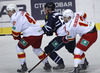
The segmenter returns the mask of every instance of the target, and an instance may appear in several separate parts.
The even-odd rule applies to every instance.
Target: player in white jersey
[[[92,22],[87,22],[86,19],[86,15],[87,17],[86,13],[82,12],[73,13],[73,11],[69,9],[68,9],[64,11],[63,14],[64,20],[66,23],[65,27],[64,28],[67,33],[67,36],[64,38],[69,41],[69,42],[73,40],[73,38],[75,38],[77,34],[79,34],[81,38],[80,39],[76,45],[74,52],[74,71],[73,69],[72,73],[80,73],[80,69],[79,68],[81,67],[79,67],[82,63],[84,66],[84,62],[85,56],[84,51],[85,53],[94,42],[95,44],[95,42],[97,39],[97,30],[94,23]],[[86,69],[86,64],[85,67]]]
[[[17,11],[17,9],[16,5],[12,4],[11,4],[7,6],[7,14],[9,15],[11,23],[13,24],[12,31],[12,35],[15,40],[19,40],[19,41],[16,48],[17,54],[22,68],[17,70],[17,72],[24,72],[28,70],[26,63],[26,56],[24,50],[25,49],[30,46],[32,46],[33,52],[37,55],[39,59],[42,59],[47,56],[45,54],[40,47],[41,46],[42,38],[44,32],[43,32],[41,27],[39,23],[31,16],[26,12],[24,11]],[[48,71],[49,70],[51,70],[51,67],[47,60],[47,58],[43,61],[44,65],[44,69]],[[23,37],[21,39],[21,32],[23,33]]]

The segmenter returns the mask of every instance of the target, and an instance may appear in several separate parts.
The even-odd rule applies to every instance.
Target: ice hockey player
[[[11,4],[9,5],[8,5],[6,9],[7,11],[7,13],[10,18],[10,20],[13,26],[12,29],[12,35],[15,40],[19,40],[18,45],[17,43],[16,49],[18,57],[19,60],[21,65],[21,69],[18,69],[17,72],[26,72],[28,69],[26,63],[26,56],[24,51],[27,47],[32,46],[33,52],[37,55],[39,59],[42,59],[47,56],[45,54],[40,47],[41,45],[43,33],[42,28],[41,28],[39,23],[31,16],[29,15],[30,14],[24,11],[19,11],[18,12],[17,7],[15,4]],[[51,69],[51,67],[48,61],[47,62],[47,58],[43,61],[44,67],[44,68],[46,71],[50,71]],[[21,32],[23,33],[23,37],[21,39]]]
[[[75,38],[78,33],[80,36],[81,37],[76,45],[75,49],[74,50],[74,71],[73,69],[72,73],[80,73],[80,67],[78,67],[82,64],[84,64],[85,56],[84,51],[85,53],[94,42],[95,44],[95,42],[97,39],[97,30],[95,26],[95,23],[93,22],[87,22],[86,19],[87,16],[85,12],[79,12],[73,13],[73,11],[69,9],[66,9],[63,13],[64,20],[66,23],[64,27],[65,27],[65,31],[68,33],[66,37],[64,38],[69,42],[73,40],[69,40]]]
[[[44,32],[44,34],[46,34],[48,36],[52,36],[53,34],[53,32],[55,32],[57,36],[52,40],[50,41],[48,45],[44,48],[45,52],[45,53],[49,54],[48,53],[52,52],[53,49],[57,48],[56,51],[58,51],[61,47],[65,46],[68,51],[73,54],[74,49],[76,44],[76,40],[74,38],[73,41],[70,42],[66,44],[66,41],[63,40],[63,36],[67,35],[66,34],[66,33],[63,29],[64,23],[63,25],[64,20],[62,18],[62,14],[55,11],[55,4],[52,2],[48,2],[47,4],[46,2],[45,9],[46,16],[45,19],[45,23],[46,23],[42,28]],[[64,62],[62,58],[55,52],[53,52],[49,57],[58,65],[52,68],[55,70],[60,70],[65,68]],[[65,42],[62,44],[60,43]]]

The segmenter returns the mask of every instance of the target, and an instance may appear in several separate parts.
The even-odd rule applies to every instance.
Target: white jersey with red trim
[[[77,33],[78,34],[81,36],[84,34],[85,34],[93,29],[94,25],[95,25],[94,22],[87,22],[85,21],[86,15],[86,13],[84,16],[83,12],[79,12],[74,14],[74,18],[69,21],[69,22],[65,24],[65,32],[66,30],[68,37],[67,35],[67,39],[72,40],[74,39],[72,38],[75,38]],[[82,16],[82,14],[83,14],[83,15]]]
[[[13,36],[17,36],[22,32],[24,37],[31,36],[39,36],[43,34],[42,28],[41,27],[39,23],[31,16],[26,12],[22,11],[17,11],[19,12],[16,12],[12,15],[11,20],[10,18],[12,25],[13,23],[12,32]]]

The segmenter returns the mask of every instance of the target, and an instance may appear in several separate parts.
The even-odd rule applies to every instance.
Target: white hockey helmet
[[[64,17],[70,18],[69,17],[73,18],[74,16],[74,14],[72,10],[71,9],[67,9],[65,10],[64,10],[62,14],[63,14],[63,18]]]
[[[8,11],[13,11],[13,10],[17,11],[17,6],[14,4],[9,4],[6,9]]]

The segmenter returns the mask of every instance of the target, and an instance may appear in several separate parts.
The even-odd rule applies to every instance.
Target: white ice
[[[18,73],[15,71],[19,68],[20,68],[19,60],[17,59],[16,50],[16,43],[17,45],[18,41],[13,40],[12,36],[0,36],[0,73]],[[99,34],[96,43],[93,44],[86,53],[85,52],[87,58],[89,62],[89,66],[87,70],[83,73],[100,73],[100,31],[97,33]],[[66,66],[66,71],[69,71],[73,69],[73,55],[72,55],[69,53],[68,52],[65,48],[64,46],[63,48],[62,48],[57,52],[63,59]],[[31,47],[30,47],[25,50],[27,57],[26,61],[27,61],[28,68],[30,69],[34,66],[40,61],[37,57],[33,52]],[[43,63],[42,63],[36,67],[31,73],[48,73],[48,72],[44,71],[43,68],[44,64],[43,66]],[[53,37],[54,37],[56,36],[48,37],[44,35],[41,47],[43,50],[44,48]],[[56,66],[56,64],[49,58],[48,58],[51,65],[52,66]],[[61,73],[63,72],[61,71],[51,71],[53,72],[49,72],[49,73]],[[77,38],[78,41],[79,37],[79,35]],[[62,73],[67,73],[68,72],[64,72]]]

